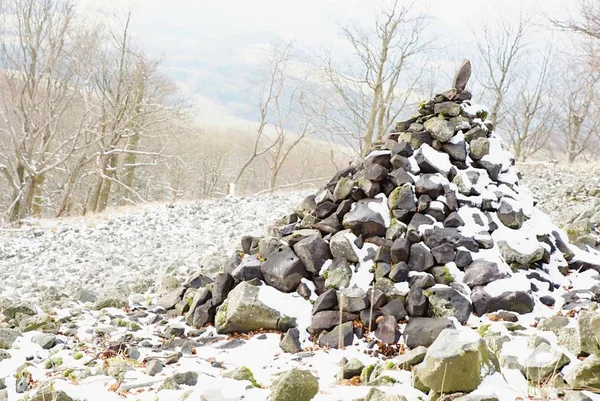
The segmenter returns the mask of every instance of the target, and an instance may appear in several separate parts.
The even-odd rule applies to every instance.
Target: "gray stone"
[[[490,148],[490,141],[486,138],[481,137],[471,140],[469,147],[469,151],[470,155],[473,160],[481,160],[485,156],[489,154]]]
[[[514,263],[522,267],[529,267],[533,263],[538,261],[542,259],[544,255],[544,248],[539,244],[535,247],[529,252],[524,252],[520,250],[513,249],[507,241],[500,240],[498,242],[498,246],[502,255],[505,260],[509,265]]]
[[[455,257],[455,252],[454,248],[451,244],[442,244],[436,247],[431,249],[431,253],[437,263],[443,265],[454,261]]]
[[[418,273],[413,273],[409,278],[409,287],[412,289],[427,289],[434,286],[436,283],[434,276],[429,273],[422,272]]]
[[[307,271],[314,274],[318,273],[326,260],[333,258],[329,247],[329,243],[321,238],[314,236],[303,239],[293,246],[294,251],[303,264]]]
[[[484,377],[500,371],[499,366],[494,354],[490,352],[485,343],[476,332],[463,330],[445,329],[427,350],[426,356],[422,364],[418,366],[417,374],[421,383],[437,393],[469,392],[475,390],[481,383]]]
[[[42,333],[36,335],[32,337],[31,341],[44,349],[49,349],[53,347],[55,345],[56,341],[56,335],[48,333]]]
[[[319,343],[321,346],[325,346],[333,348],[338,348],[340,344],[340,339],[343,347],[352,345],[354,338],[354,332],[353,323],[350,321],[338,326],[329,332],[323,335],[319,339]]]
[[[421,174],[418,180],[415,185],[415,188],[417,196],[423,195],[427,195],[433,200],[434,200],[444,193],[443,185],[439,175],[433,174]]]
[[[384,315],[383,319],[377,324],[377,328],[375,332],[376,337],[383,342],[389,344],[396,344],[400,337],[400,332],[397,325],[397,320],[394,316],[390,315]]]
[[[453,80],[453,87],[458,91],[456,92],[461,92],[465,90],[471,75],[471,64],[468,59],[464,59],[456,73],[456,74]]]
[[[365,309],[369,306],[369,302],[367,298],[367,295],[363,289],[356,287],[348,288],[337,291],[337,303],[340,310],[348,312],[358,312]]]
[[[453,137],[456,129],[455,125],[451,122],[439,117],[434,117],[427,120],[424,124],[425,130],[433,137],[438,140],[442,142],[446,142]]]
[[[315,314],[321,311],[335,308],[337,305],[337,295],[335,289],[328,289],[328,290],[319,295],[315,301],[313,305],[312,314]]]
[[[429,301],[429,315],[433,317],[445,318],[454,317],[462,324],[465,325],[472,312],[473,308],[469,299],[464,295],[452,288],[448,287],[436,286],[435,288],[429,289],[424,292]]]
[[[300,333],[298,328],[290,328],[286,333],[281,341],[279,345],[282,350],[287,353],[297,353],[302,350],[301,345],[299,339]]]
[[[414,212],[418,209],[416,209],[415,195],[413,190],[412,185],[407,183],[397,188],[389,195],[388,200],[388,206],[391,211],[398,209],[407,212]]]
[[[360,376],[365,366],[359,359],[353,358],[342,366],[339,371],[337,376],[338,380],[349,379],[356,376]]]
[[[256,278],[262,280],[263,278],[262,274],[261,269],[262,262],[254,255],[244,255],[244,256],[239,265],[233,269],[230,273],[233,278],[235,282],[248,281],[252,280]]]
[[[290,247],[286,246],[281,246],[269,256],[266,262],[262,265],[261,270],[265,281],[270,285],[283,292],[291,292],[295,291],[302,278],[307,277],[308,274],[302,263]]]
[[[334,190],[333,195],[333,202],[338,203],[345,199],[349,198],[352,192],[354,185],[354,181],[347,177],[341,177],[337,183]]]
[[[282,329],[282,325],[285,321],[279,312],[263,304],[259,299],[259,295],[260,287],[254,286],[247,282],[242,282],[231,291],[226,300],[219,308],[216,314],[215,321],[217,332],[222,333],[247,332],[259,329]]]
[[[464,134],[466,142],[469,143],[474,140],[480,138],[487,138],[488,132],[486,129],[479,126],[475,126]]]
[[[19,337],[20,333],[18,330],[6,328],[0,328],[0,349],[7,349],[11,348],[13,344],[16,340]]]
[[[409,291],[406,297],[406,310],[409,316],[414,317],[422,317],[427,315],[428,307],[428,299],[423,292],[422,288],[414,288]]]
[[[404,354],[400,355],[394,359],[395,367],[396,368],[410,371],[412,366],[419,364],[424,360],[427,350],[427,348],[423,346],[419,346],[415,348],[405,352]]]
[[[164,366],[162,362],[160,360],[154,359],[155,360],[150,360],[146,365],[144,372],[146,375],[150,376],[154,376],[161,372],[162,371]]]
[[[516,229],[520,229],[526,219],[526,217],[521,208],[515,208],[511,203],[506,200],[502,200],[501,204],[497,212],[498,217],[501,222],[506,226],[510,228]]]
[[[319,386],[317,378],[308,371],[294,368],[292,370],[282,373],[278,379],[274,381],[271,387],[271,393],[269,396],[268,401],[310,401],[315,397],[319,390]]]
[[[176,304],[182,300],[186,289],[184,286],[180,286],[172,290],[160,297],[158,301],[158,305],[168,310],[174,308]],[[103,309],[98,306],[102,306],[102,302],[101,304],[96,303],[96,309]]]
[[[48,383],[43,385],[43,387],[38,390],[34,396],[30,398],[30,401],[73,401],[73,399],[63,391],[55,389],[53,383]]]
[[[383,201],[380,199],[362,199],[356,202],[354,210],[346,214],[343,219],[343,224],[346,229],[350,229],[356,235],[363,235],[365,238],[375,236],[385,237],[386,230],[386,226],[382,215],[369,207],[369,203],[378,203]]]
[[[471,288],[478,286],[483,286],[497,280],[503,279],[508,277],[508,273],[500,272],[498,265],[496,263],[487,261],[482,259],[478,259],[470,264],[465,268],[465,275],[462,281]]]
[[[344,288],[349,286],[351,281],[352,275],[352,271],[348,263],[345,259],[341,258],[336,258],[328,267],[326,271],[326,280],[325,285],[329,288],[335,288],[339,289]]]
[[[579,363],[574,364],[574,366],[569,366],[563,370],[563,377],[572,389],[585,389],[589,388],[600,389],[600,356],[596,355],[591,355]]]
[[[467,153],[466,142],[461,140],[462,141],[456,141],[456,143],[447,142],[443,143],[442,148],[444,152],[445,152],[454,160],[463,162],[466,161]]]
[[[402,320],[406,318],[407,314],[406,310],[402,301],[398,299],[393,299],[382,308],[381,311],[384,315],[390,315],[394,317],[397,321]]]
[[[346,236],[351,233],[351,230],[344,230],[340,231],[332,236],[330,242],[330,250],[333,258],[342,258],[346,260],[351,263],[359,263],[358,257],[355,252],[350,241]]]
[[[471,297],[475,313],[479,316],[483,316],[484,314],[497,311],[502,310],[524,314],[532,312],[535,304],[534,298],[529,293],[521,291],[511,292],[505,292],[496,297],[492,297],[484,291],[482,287],[475,287],[472,292]]]
[[[339,324],[340,318],[340,311],[327,310],[316,313],[312,316],[310,328],[312,332],[318,332],[322,330],[327,330],[332,328]],[[342,312],[342,322],[350,322],[359,318],[355,313]]]
[[[425,245],[421,243],[411,244],[409,259],[407,263],[411,271],[422,272],[430,268],[434,265],[434,258],[429,249]]]
[[[443,114],[444,117],[455,117],[461,114],[462,109],[460,104],[450,101],[435,104],[434,109],[434,114]]]
[[[179,385],[183,385],[194,386],[197,384],[198,380],[198,372],[188,371],[186,372],[182,372],[176,373],[171,377],[173,381]]]
[[[410,319],[404,331],[403,335],[406,345],[411,349],[421,346],[428,347],[434,342],[442,331],[450,328],[454,328],[452,321],[444,318],[420,318],[416,317]]]
[[[225,372],[223,375],[224,378],[228,378],[241,381],[249,381],[253,387],[260,387],[256,381],[253,372],[249,368],[245,366],[241,366],[231,371]]]
[[[212,289],[212,297],[213,305],[217,306],[221,305],[226,298],[229,293],[235,286],[235,282],[233,278],[230,274],[226,273],[219,273],[216,277]]]

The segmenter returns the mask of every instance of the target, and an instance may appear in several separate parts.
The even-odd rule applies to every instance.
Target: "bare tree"
[[[0,169],[4,178],[12,190],[11,203],[7,213],[11,222],[28,215],[40,216],[42,210],[44,185],[48,173],[64,165],[73,153],[86,146],[85,137],[89,129],[89,115],[87,109],[75,116],[68,112],[73,104],[81,99],[77,89],[85,75],[80,69],[88,64],[85,59],[95,44],[89,31],[74,22],[75,14],[73,8],[69,3],[59,0],[9,0],[0,10],[2,28],[0,39],[0,63],[2,67],[0,83],[0,131],[4,139],[0,142]]]
[[[598,129],[600,128],[600,109],[597,104],[599,99],[600,81],[600,71],[582,62],[575,65],[571,65],[564,79],[563,86],[561,114],[566,116],[562,122],[560,131],[567,154],[567,162],[572,163],[599,139]]]
[[[92,82],[98,104],[97,139],[97,149],[94,156],[94,170],[96,181],[89,196],[87,212],[101,212],[107,207],[114,184],[123,189],[126,194],[120,198],[132,202],[145,202],[144,198],[134,189],[134,180],[136,169],[143,166],[154,165],[162,154],[163,146],[153,150],[140,148],[140,141],[146,137],[159,134],[158,129],[170,121],[179,118],[185,104],[180,102],[170,102],[170,98],[175,92],[175,87],[157,73],[158,62],[149,61],[132,43],[129,32],[130,16],[129,14],[119,35],[113,35],[110,44],[98,57],[98,67],[93,73]],[[144,157],[149,160],[138,160]]]
[[[491,98],[491,106],[489,118],[496,128],[502,124],[502,109],[505,104],[505,97],[508,91],[518,79],[521,68],[520,64],[527,55],[526,51],[528,47],[526,40],[528,34],[531,30],[532,16],[521,11],[517,20],[506,16],[498,16],[497,26],[491,26],[488,21],[483,21],[480,32],[473,32],[477,42],[478,53],[483,67],[477,75],[478,81],[483,87]]]
[[[549,140],[557,125],[558,120],[556,103],[553,99],[554,89],[551,84],[555,78],[551,62],[553,55],[552,49],[548,48],[539,58],[540,62],[531,63],[533,66],[523,74],[522,79],[515,83],[515,94],[506,96],[505,100],[506,106],[506,119],[505,130],[516,159],[524,161],[546,147]],[[530,55],[529,60],[538,60],[537,55]]]
[[[578,0],[578,14],[577,18],[571,18],[565,21],[559,20],[551,20],[557,27],[581,34],[588,38],[596,39],[600,39],[600,4],[595,0]]]
[[[305,139],[322,131],[324,124],[324,111],[318,107],[318,99],[314,95],[316,89],[309,76],[311,70],[304,70],[308,67],[294,58],[292,43],[282,48],[274,47],[261,74],[259,99],[259,123],[256,134],[252,153],[241,166],[234,183],[238,183],[247,168],[258,158],[262,156],[265,160],[270,171],[269,188],[272,192],[277,185],[277,179],[283,167],[291,152]],[[295,68],[299,71],[295,76],[290,72]]]
[[[326,59],[325,72],[334,97],[330,99],[330,129],[335,134],[339,134],[363,156],[368,152],[372,142],[381,140],[382,136],[388,131],[409,100],[420,74],[410,77],[407,72],[431,46],[431,40],[426,40],[423,33],[427,26],[426,14],[417,12],[416,1],[407,2],[395,0],[388,1],[376,12],[374,26],[366,30],[355,23],[342,29],[343,35],[351,46],[352,56],[351,61],[336,62],[330,54]],[[418,67],[416,71],[423,71]]]

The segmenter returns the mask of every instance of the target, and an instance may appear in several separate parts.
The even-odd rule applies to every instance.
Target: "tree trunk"
[[[96,209],[97,213],[103,212],[106,208],[109,201],[112,184],[110,178],[114,178],[116,174],[115,170],[112,169],[117,166],[118,162],[118,154],[114,153],[110,155],[109,162],[106,169],[104,173],[108,178],[104,180],[98,201]],[[111,168],[109,171],[109,167]]]
[[[16,168],[17,175],[19,186],[13,193],[12,205],[13,205],[10,213],[9,220],[10,222],[14,222],[18,220],[20,216],[21,212],[22,200],[23,193],[21,192],[25,185],[24,180],[24,176],[25,170],[23,165],[19,163]]]
[[[133,188],[135,175],[135,165],[137,158],[135,153],[126,153],[123,163],[126,165],[125,172],[122,181],[125,187],[126,194],[125,195],[125,199],[133,200],[134,197],[132,191],[128,188]],[[126,149],[132,151],[137,151],[140,138],[139,133],[136,133],[130,138],[128,143]]]
[[[42,207],[43,199],[42,197],[43,185],[45,181],[45,174],[41,174],[33,178],[34,187],[33,191],[32,212],[34,217],[38,218],[42,218]]]

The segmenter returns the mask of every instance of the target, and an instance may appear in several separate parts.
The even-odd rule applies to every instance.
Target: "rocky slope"
[[[582,242],[579,248],[534,205],[532,193],[519,183],[519,175],[510,155],[503,151],[483,108],[471,103],[469,92],[454,89],[420,105],[418,116],[399,125],[361,164],[342,171],[315,195],[287,194],[256,200],[226,200],[162,208],[90,222],[46,222],[33,229],[2,233],[0,249],[1,276],[0,371],[0,399],[118,400],[269,400],[274,401],[459,399],[464,400],[567,399],[597,399],[600,388],[600,254]],[[273,219],[284,214],[265,234],[264,223]]]

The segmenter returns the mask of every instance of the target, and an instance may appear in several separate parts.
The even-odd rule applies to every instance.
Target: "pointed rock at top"
[[[461,92],[465,89],[471,75],[471,64],[468,59],[464,59],[454,78],[453,84],[453,88],[457,89],[457,92]]]

